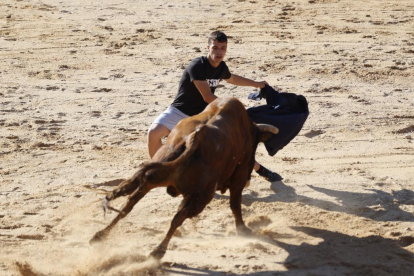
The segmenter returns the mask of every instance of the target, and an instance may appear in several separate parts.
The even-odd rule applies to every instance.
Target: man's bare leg
[[[168,136],[171,131],[166,127],[164,125],[158,124],[152,124],[148,132],[148,136],[147,137],[149,154],[152,159],[153,157],[158,150],[162,145],[162,138]]]

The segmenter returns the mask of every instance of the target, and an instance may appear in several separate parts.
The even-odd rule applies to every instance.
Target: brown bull
[[[164,144],[149,163],[142,164],[135,175],[122,183],[105,197],[106,206],[112,209],[107,203],[120,196],[129,195],[127,202],[110,224],[103,230],[96,233],[90,243],[98,242],[106,237],[119,220],[126,216],[133,208],[136,203],[141,199],[152,189],[158,187],[167,187],[167,192],[172,196],[182,195],[183,199],[177,213],[172,220],[170,228],[165,238],[151,254],[155,258],[160,259],[164,256],[171,237],[177,228],[187,219],[198,215],[213,198],[218,189],[224,194],[228,188],[230,192],[230,206],[234,216],[238,235],[249,235],[251,231],[242,220],[241,205],[242,191],[249,182],[254,163],[254,157],[258,143],[266,141],[278,132],[277,128],[267,125],[257,125],[252,123],[242,103],[234,98],[218,98],[209,105],[202,113],[182,120],[173,130]]]

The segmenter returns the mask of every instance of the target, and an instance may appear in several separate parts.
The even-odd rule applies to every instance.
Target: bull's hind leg
[[[237,233],[239,235],[247,236],[252,234],[252,230],[246,226],[242,218],[241,203],[242,196],[242,192],[244,187],[244,182],[243,185],[237,185],[233,188],[230,189],[230,206],[235,219],[235,221]]]
[[[151,189],[146,187],[145,187],[138,189],[128,198],[127,202],[124,207],[120,210],[120,212],[104,230],[98,231],[90,241],[90,244],[96,243],[101,241],[108,236],[108,235],[112,228],[116,225],[118,221],[125,217],[133,208],[138,201],[142,199]]]

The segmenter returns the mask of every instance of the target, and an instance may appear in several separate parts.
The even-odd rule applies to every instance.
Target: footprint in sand
[[[113,119],[117,119],[121,117],[121,116],[125,114],[124,112],[118,112],[113,118]]]
[[[109,88],[95,88],[95,89],[90,92],[110,92],[113,90]]]
[[[410,125],[410,126],[400,129],[396,131],[395,132],[395,133],[400,134],[407,134],[411,132],[414,132],[414,125]]]
[[[20,239],[36,240],[41,240],[45,239],[45,236],[37,234],[38,235],[21,235],[15,236]]]
[[[97,118],[101,117],[101,111],[92,111],[91,114],[92,112],[91,116],[93,117],[97,117]]]
[[[308,138],[312,138],[325,133],[325,131],[321,130],[312,130],[308,132],[303,135]]]
[[[32,149],[37,148],[47,148],[51,147],[55,145],[54,143],[48,143],[38,142],[34,144],[31,147]]]
[[[402,247],[406,247],[411,245],[414,244],[414,237],[410,236],[404,236],[399,238],[399,243]]]

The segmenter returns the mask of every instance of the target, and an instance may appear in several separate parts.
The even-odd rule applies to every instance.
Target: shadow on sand
[[[281,181],[271,183],[271,188],[275,193],[262,198],[247,194],[243,195],[243,205],[249,205],[255,202],[300,202],[308,205],[317,207],[327,211],[341,212],[354,215],[378,221],[414,221],[414,215],[400,208],[400,205],[414,205],[414,192],[406,189],[389,193],[383,191],[372,189],[367,189],[367,193],[360,193],[344,191],[339,191],[308,185],[311,189],[334,198],[336,202],[340,202],[340,204],[329,201],[311,198],[297,194],[294,188],[286,185]]]
[[[169,268],[162,268],[166,272],[171,272],[178,275],[253,275],[279,275],[287,276],[310,275],[353,275],[358,276],[399,275],[411,275],[414,270],[414,254],[404,249],[398,241],[377,236],[359,237],[351,236],[336,232],[306,227],[292,227],[293,230],[304,233],[310,236],[322,239],[322,241],[315,245],[304,243],[297,245],[288,244],[277,239],[280,234],[270,232],[265,235],[256,235],[252,238],[286,250],[289,255],[282,264],[286,270],[282,271],[266,271],[238,274],[232,274],[231,272],[217,271],[211,271],[207,269],[198,269],[189,267],[185,265],[176,264]]]

